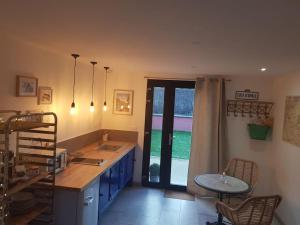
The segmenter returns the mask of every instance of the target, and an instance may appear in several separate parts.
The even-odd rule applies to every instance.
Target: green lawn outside
[[[191,132],[179,131],[174,131],[173,137],[174,135],[173,145],[172,158],[184,159],[188,159],[190,158],[191,138]],[[162,132],[159,130],[152,130],[151,141],[151,156],[159,156],[160,158],[161,152],[161,140]]]

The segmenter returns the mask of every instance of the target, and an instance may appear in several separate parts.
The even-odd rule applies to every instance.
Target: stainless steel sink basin
[[[99,146],[98,149],[99,150],[108,151],[112,151],[112,152],[116,151],[122,147],[123,146],[117,145],[103,144]]]
[[[96,166],[100,166],[104,164],[106,160],[102,159],[96,159],[88,158],[80,157],[76,157],[71,160],[71,163],[79,164],[92,165]]]

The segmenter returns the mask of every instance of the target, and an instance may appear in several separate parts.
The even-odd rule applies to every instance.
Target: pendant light
[[[107,111],[107,107],[106,96],[107,82],[107,73],[110,67],[104,67],[105,71],[106,69],[105,82],[105,96],[103,108],[103,111]]]
[[[76,113],[75,98],[75,86],[76,76],[76,72],[77,58],[81,55],[77,54],[71,54],[71,55],[74,59],[74,66],[73,81],[73,100],[71,105],[70,114],[73,115]]]
[[[89,62],[92,64],[93,68],[92,83],[92,93],[90,107],[90,112],[94,112],[95,110],[93,99],[94,84],[94,71],[95,65],[98,63],[94,61]]]

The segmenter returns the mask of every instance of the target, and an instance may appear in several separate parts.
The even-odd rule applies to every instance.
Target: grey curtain
[[[208,193],[204,191],[193,182],[196,175],[208,173],[217,173],[223,171],[224,167],[224,162],[226,159],[226,106],[225,85],[225,81],[223,78],[208,77],[196,79],[195,98],[193,120],[192,141],[187,190],[191,193],[201,195],[205,195]]]

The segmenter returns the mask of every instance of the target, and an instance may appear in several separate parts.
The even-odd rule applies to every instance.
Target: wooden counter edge
[[[58,190],[65,190],[81,192],[83,191],[100,176],[107,170],[109,169],[117,163],[121,159],[133,149],[137,146],[137,143],[129,142],[128,143],[124,142],[123,142],[125,146],[122,146],[122,148],[127,148],[121,151],[123,152],[113,160],[109,163],[111,164],[104,166],[107,168],[98,174],[88,182],[87,182],[83,185],[79,187],[69,186],[64,186],[56,184],[55,185],[55,189]],[[92,146],[94,143],[90,145]],[[63,171],[62,172],[63,174]]]

